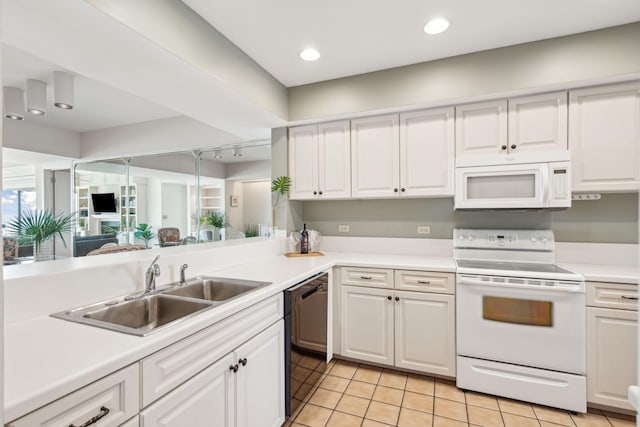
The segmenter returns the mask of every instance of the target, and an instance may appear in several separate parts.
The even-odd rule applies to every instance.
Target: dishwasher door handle
[[[301,294],[301,300],[303,300],[307,298],[316,293],[322,289],[322,284],[319,284],[313,288]]]

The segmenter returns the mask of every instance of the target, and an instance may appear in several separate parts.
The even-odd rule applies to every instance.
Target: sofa
[[[78,257],[81,256],[85,256],[91,251],[100,248],[104,245],[108,243],[118,243],[117,239],[114,235],[110,234],[99,234],[101,235],[81,236],[75,236],[74,241],[74,256]]]

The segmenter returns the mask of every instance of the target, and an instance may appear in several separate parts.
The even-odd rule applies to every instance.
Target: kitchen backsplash
[[[633,193],[619,194],[603,194],[601,200],[589,201],[573,201],[571,208],[563,211],[453,211],[453,198],[427,199],[383,200],[307,201],[302,203],[302,221],[326,236],[389,237],[402,237],[448,239],[452,238],[452,230],[457,227],[476,228],[552,228],[557,241],[566,242],[611,243],[638,243],[638,193]],[[417,234],[417,226],[430,226],[430,234]],[[338,225],[349,225],[349,233],[338,233]]]

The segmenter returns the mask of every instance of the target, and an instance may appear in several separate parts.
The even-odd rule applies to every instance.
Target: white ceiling
[[[32,122],[79,132],[84,132],[177,116],[180,115],[169,109],[105,84],[74,73],[75,95],[75,104],[73,110],[63,110],[53,106],[53,71],[66,71],[62,67],[52,64],[16,48],[3,44],[2,49],[2,78],[3,86],[11,86],[26,89],[26,79],[36,79],[47,83],[47,115],[41,116],[25,113],[25,120]]]
[[[400,1],[360,0],[328,0],[313,2],[301,0],[182,0],[286,86],[289,87],[464,54],[640,21],[640,0],[538,0],[534,1],[494,0],[404,0]],[[428,36],[422,31],[427,20],[439,16],[446,17],[452,23],[448,31],[437,36]],[[311,63],[303,61],[297,55],[307,46],[315,47],[322,54],[318,61]]]

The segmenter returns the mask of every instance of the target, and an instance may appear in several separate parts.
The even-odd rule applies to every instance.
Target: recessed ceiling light
[[[439,34],[445,31],[449,28],[450,24],[448,20],[444,18],[434,18],[427,23],[424,28],[424,32],[430,35],[434,35]]]
[[[311,48],[307,48],[300,52],[300,56],[303,60],[308,61],[313,61],[317,60],[320,56],[320,53],[315,49]]]

